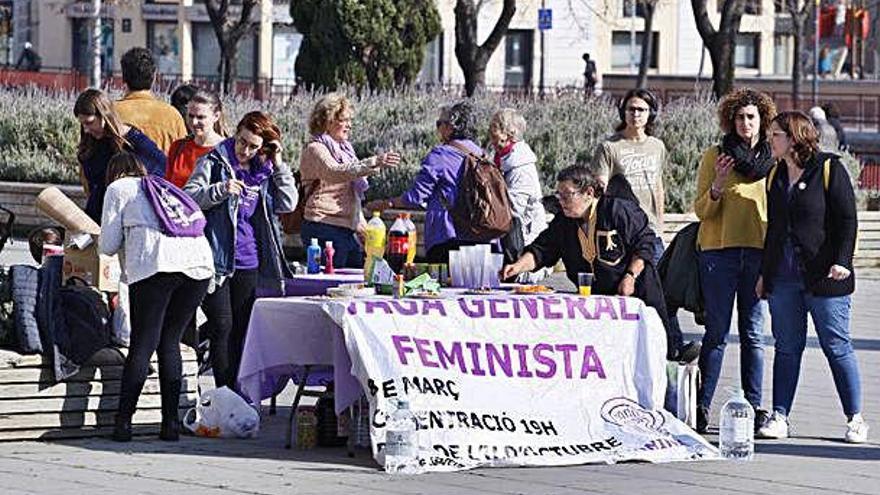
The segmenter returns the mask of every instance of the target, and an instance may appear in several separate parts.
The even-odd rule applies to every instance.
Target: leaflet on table
[[[634,460],[661,462],[718,458],[717,450],[682,422],[662,409],[666,389],[665,332],[655,311],[633,298],[553,295],[422,300],[359,300],[326,304],[325,309],[343,329],[353,372],[366,391],[371,409],[373,450],[377,461],[384,464],[385,416],[395,399],[405,395],[418,421],[419,462],[423,471],[446,471],[486,466],[557,465]]]

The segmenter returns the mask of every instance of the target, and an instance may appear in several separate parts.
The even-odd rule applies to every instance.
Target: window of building
[[[219,69],[220,53],[219,44],[212,26],[208,23],[194,23],[192,27],[193,37],[193,50],[196,55],[194,59],[193,75],[197,77],[215,78],[219,76],[218,67]],[[239,43],[237,53],[237,70],[236,77],[240,79],[253,77],[256,70],[256,46],[255,35],[244,37]]]
[[[791,35],[783,34],[776,34],[774,37],[774,73],[780,75],[787,75],[791,73],[792,66],[791,49],[790,51],[792,37]]]
[[[74,18],[72,28],[72,44],[71,42],[73,68],[84,73],[90,73],[92,65],[91,33],[92,27],[92,19],[80,18]],[[114,20],[110,18],[103,18],[101,24],[102,33],[101,42],[101,62],[102,72],[105,77],[113,73],[114,36]]]
[[[442,33],[427,44],[423,61],[420,71],[416,79],[416,83],[427,85],[442,83],[443,76],[442,71],[442,62],[443,36]]]
[[[739,33],[736,37],[735,60],[735,67],[742,68],[759,68],[760,46],[760,33]]]
[[[629,69],[632,59],[632,66],[637,69],[640,63],[643,43],[643,32],[636,32],[635,43],[635,49],[631,51],[631,33],[628,31],[616,31],[612,33],[612,50],[611,65],[613,69]],[[649,68],[655,69],[658,68],[659,39],[659,32],[652,32],[652,48],[649,60]]]
[[[157,22],[149,22],[147,25],[147,48],[152,52],[157,64],[158,73],[164,75],[177,75],[181,73],[178,27],[177,23]]]
[[[504,83],[505,87],[530,87],[532,79],[533,51],[533,30],[508,30],[505,39],[505,72]]]
[[[633,5],[635,5],[635,16],[638,17],[645,18],[645,14],[644,5],[642,1],[636,0],[622,0],[623,17],[631,17],[633,12]]]
[[[296,81],[295,63],[299,52],[303,37],[295,28],[291,26],[275,25],[273,31],[273,53],[272,76],[274,84],[294,85]]]

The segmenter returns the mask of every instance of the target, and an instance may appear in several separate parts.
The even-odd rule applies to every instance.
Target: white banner
[[[539,296],[512,296],[419,300],[368,299],[328,303],[324,308],[343,329],[354,375],[362,385],[370,402],[374,458],[384,464],[385,417],[393,400],[405,395],[420,424],[417,432],[420,462],[425,471],[447,471],[486,466],[560,465],[633,460],[660,462],[718,458],[717,450],[694,431],[662,409],[666,387],[665,333],[658,315],[638,299],[617,297]]]

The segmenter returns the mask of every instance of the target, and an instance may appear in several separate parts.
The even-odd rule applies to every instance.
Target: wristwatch
[[[629,275],[632,277],[634,281],[637,279],[637,275],[630,269],[628,269],[625,271],[625,275]]]

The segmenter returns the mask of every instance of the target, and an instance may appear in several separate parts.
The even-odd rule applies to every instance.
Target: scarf
[[[585,230],[583,225],[578,225],[578,238],[580,245],[583,258],[592,266],[594,261],[597,256],[597,248],[595,235],[597,219],[598,202],[596,202],[590,207]]]
[[[502,167],[502,162],[505,157],[510,154],[513,148],[516,143],[511,139],[504,147],[500,148],[496,148],[494,159],[494,163],[500,170]]]
[[[228,138],[222,144],[226,149],[233,172],[234,171],[236,179],[243,181],[249,187],[258,187],[270,177],[273,171],[273,165],[271,160],[261,160],[257,157],[251,158],[249,169],[244,169],[241,165],[235,153],[234,142],[234,138]]]
[[[735,159],[734,170],[741,174],[750,180],[758,180],[764,178],[775,163],[771,153],[770,146],[766,139],[761,138],[753,148],[734,132],[725,135],[722,142],[721,151]]]

